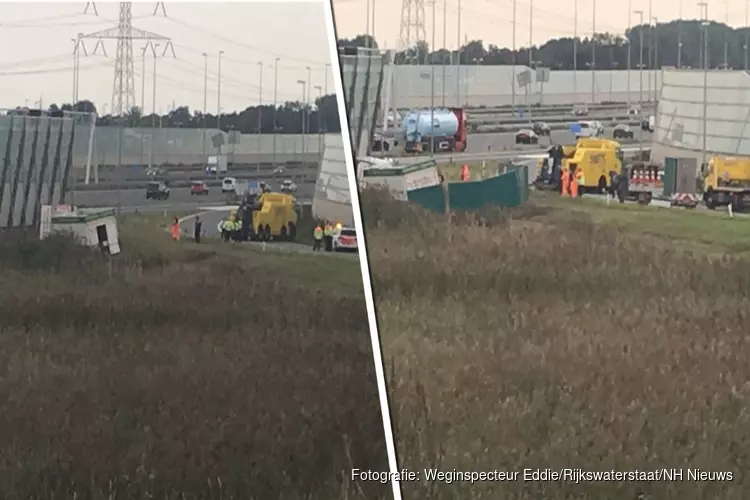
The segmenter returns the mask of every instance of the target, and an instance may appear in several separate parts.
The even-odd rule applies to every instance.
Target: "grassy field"
[[[40,242],[6,238],[0,246],[2,303],[0,313],[3,348],[0,352],[0,498],[17,499],[250,499],[288,499],[387,498],[388,485],[348,483],[350,468],[386,470],[387,466],[375,376],[358,261],[254,251],[240,245],[173,243],[164,229],[171,219],[152,215],[125,218],[120,229],[123,253],[110,262],[59,237]]]
[[[438,468],[445,471],[521,471],[525,469],[576,468],[588,471],[648,471],[677,468],[684,470],[685,481],[570,482],[499,481],[440,483],[404,482],[405,498],[416,499],[667,499],[740,499],[750,488],[750,438],[749,389],[750,261],[745,256],[750,219],[727,220],[720,215],[589,204],[579,201],[535,196],[527,205],[508,212],[486,210],[478,224],[469,216],[448,220],[367,192],[363,199],[370,263],[388,379],[400,466],[407,469]],[[733,472],[733,481],[687,481],[687,468]]]

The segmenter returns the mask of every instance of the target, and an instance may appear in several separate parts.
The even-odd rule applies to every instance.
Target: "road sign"
[[[517,74],[517,78],[518,84],[521,87],[527,87],[531,82],[531,72],[527,70],[525,70]]]
[[[540,68],[536,68],[536,79],[537,81],[542,83],[549,82],[550,72],[549,68],[539,67]]]
[[[211,137],[211,139],[213,146],[217,148],[223,145],[224,145],[224,137],[222,133],[217,133]]]

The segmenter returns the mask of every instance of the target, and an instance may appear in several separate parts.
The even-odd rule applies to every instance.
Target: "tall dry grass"
[[[469,471],[578,468],[589,471],[652,471],[662,468],[684,469],[683,482],[548,482],[404,483],[406,499],[592,499],[625,500],[678,498],[682,500],[746,498],[750,487],[750,301],[750,266],[747,258],[679,250],[679,245],[594,223],[582,213],[530,204],[515,211],[483,213],[481,225],[466,218],[450,227],[445,219],[388,199],[381,194],[367,191],[363,196],[369,256],[389,385],[400,466],[414,470],[428,467]],[[688,482],[686,468],[733,472],[733,481]]]
[[[293,499],[383,498],[388,486],[348,483],[351,466],[386,471],[387,464],[362,286],[317,287],[257,262],[261,255],[231,258],[192,244],[149,245],[126,237],[110,271],[100,255],[81,248],[62,236],[40,242],[8,237],[0,246],[0,342],[0,499]],[[167,233],[146,235],[145,240],[169,239]]]

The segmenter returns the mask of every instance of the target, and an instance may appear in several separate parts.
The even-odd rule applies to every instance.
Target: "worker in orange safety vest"
[[[180,226],[179,219],[175,217],[172,225],[170,230],[172,238],[175,242],[180,240]]]
[[[469,181],[470,179],[470,173],[468,165],[464,164],[463,164],[461,168],[461,180],[464,181]]]
[[[570,183],[570,173],[568,169],[563,168],[561,171],[561,196],[566,197],[570,195],[570,189],[569,191]]]
[[[577,169],[576,169],[570,173],[569,178],[569,182],[570,196],[576,199],[579,195],[579,191],[578,178],[581,172]]]

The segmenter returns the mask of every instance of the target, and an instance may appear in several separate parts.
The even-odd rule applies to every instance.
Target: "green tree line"
[[[305,105],[300,102],[288,102],[276,107],[275,114],[273,105],[251,106],[240,112],[222,113],[220,117],[220,128],[226,132],[234,130],[249,134],[258,134],[259,112],[261,120],[260,132],[267,134],[274,133],[274,114],[276,124],[276,132],[280,134],[298,134],[302,132],[304,109],[308,112],[309,132],[315,134],[319,132],[340,133],[340,125],[336,97],[332,94],[316,98],[314,106]],[[200,112],[192,111],[186,106],[179,106],[164,115],[152,114],[142,114],[138,107],[134,107],[122,117],[107,115],[97,117],[97,126],[116,126],[139,127],[200,128],[217,129],[217,116],[209,113],[204,115]],[[82,100],[74,104],[52,104],[44,111],[54,114],[66,111],[89,112],[97,112],[96,106],[89,100]],[[15,111],[19,114],[29,113],[29,108],[17,107]]]
[[[678,65],[678,43],[682,42],[680,67],[702,68],[702,33],[704,29],[708,32],[708,64],[709,68],[748,69],[746,47],[750,30],[746,28],[734,29],[722,23],[711,22],[705,29],[698,20],[674,21],[649,26],[637,25],[627,30],[625,36],[608,33],[597,33],[591,38],[578,38],[577,55],[577,69],[591,69],[592,53],[596,50],[596,69],[624,69],[628,67],[628,46],[630,46],[631,68],[638,68],[641,48],[641,33],[643,36],[643,68],[650,69]],[[440,49],[432,51],[427,43],[420,42],[410,49],[395,54],[395,64],[455,64],[460,57],[460,64],[499,65],[519,64],[535,66],[561,70],[574,69],[573,58],[574,37],[564,37],[550,40],[540,46],[531,46],[531,57],[528,46],[514,51],[491,44],[485,46],[482,40],[472,40],[457,50]],[[351,39],[339,39],[340,46],[378,48],[377,41],[367,35],[360,35]]]

